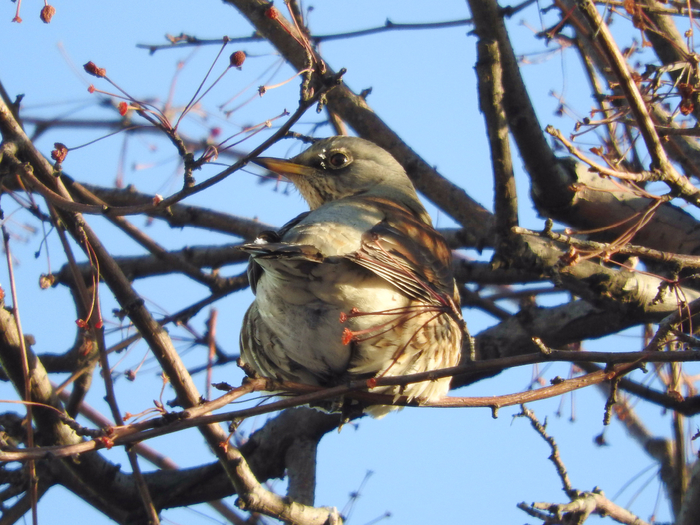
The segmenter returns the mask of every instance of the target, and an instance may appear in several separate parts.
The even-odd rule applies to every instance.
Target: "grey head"
[[[382,197],[407,206],[420,215],[426,213],[419,201],[414,188],[404,169],[389,152],[371,142],[357,137],[338,136],[318,141],[306,150],[288,161],[274,158],[259,158],[252,161],[276,173],[282,174],[293,183],[313,210],[329,202],[348,197],[366,194],[377,197]]]

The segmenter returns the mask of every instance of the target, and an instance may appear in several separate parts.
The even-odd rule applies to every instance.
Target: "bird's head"
[[[357,137],[338,136],[318,141],[305,151],[289,160],[265,157],[251,161],[277,173],[283,175],[293,183],[313,210],[326,203],[347,197],[364,194],[384,197],[402,203],[420,214],[426,213],[419,201],[414,188],[404,169],[388,152],[371,142]]]

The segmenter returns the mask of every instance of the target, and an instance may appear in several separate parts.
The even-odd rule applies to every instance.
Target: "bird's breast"
[[[304,278],[288,279],[280,278],[279,274],[265,273],[258,282],[256,300],[262,320],[275,334],[290,357],[303,365],[320,377],[341,376],[346,372],[352,359],[353,346],[344,338],[345,330],[358,331],[369,329],[385,321],[385,317],[381,312],[403,308],[408,305],[408,299],[387,282],[348,261],[334,264],[321,263]],[[340,322],[352,312],[378,315],[362,315]]]

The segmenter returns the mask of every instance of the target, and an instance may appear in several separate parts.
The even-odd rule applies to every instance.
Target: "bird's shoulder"
[[[304,245],[313,245],[327,257],[342,256],[355,252],[361,248],[362,236],[385,218],[383,212],[364,199],[352,198],[346,198],[328,203],[308,213],[290,227],[281,232],[281,240],[286,243]]]
[[[277,231],[266,231],[260,234],[254,242],[242,245],[241,249],[251,255],[247,273],[252,290],[256,294],[258,283],[265,271],[264,266],[281,268],[290,266],[311,271],[314,265],[325,261],[336,264],[343,261],[345,257],[361,249],[363,235],[383,219],[382,213],[357,200],[342,199],[342,201],[332,202],[312,211],[303,213],[291,220]]]
[[[433,228],[429,218],[420,204],[411,206],[386,197],[366,194],[330,202],[312,211],[299,215],[285,225],[277,232],[266,232],[256,243],[259,250],[271,252],[267,255],[256,254],[253,247],[250,251],[253,255],[249,267],[249,277],[254,290],[262,271],[254,259],[260,256],[303,259],[308,262],[321,262],[326,258],[345,258],[388,281],[408,296],[430,301],[437,295],[451,298],[458,304],[453,277],[450,250],[441,234]]]

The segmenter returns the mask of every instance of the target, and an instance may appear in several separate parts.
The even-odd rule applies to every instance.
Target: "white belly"
[[[389,320],[385,315],[368,315],[352,316],[345,323],[341,323],[341,313],[348,314],[354,310],[365,313],[380,312],[406,307],[410,301],[395,288],[382,279],[348,261],[344,261],[338,264],[322,263],[304,279],[299,278],[289,279],[279,272],[267,271],[258,283],[256,299],[262,320],[279,339],[288,356],[321,377],[337,377],[343,375],[357,358],[353,353],[357,351],[357,346],[343,341],[343,334],[346,329],[355,332],[370,329]]]

